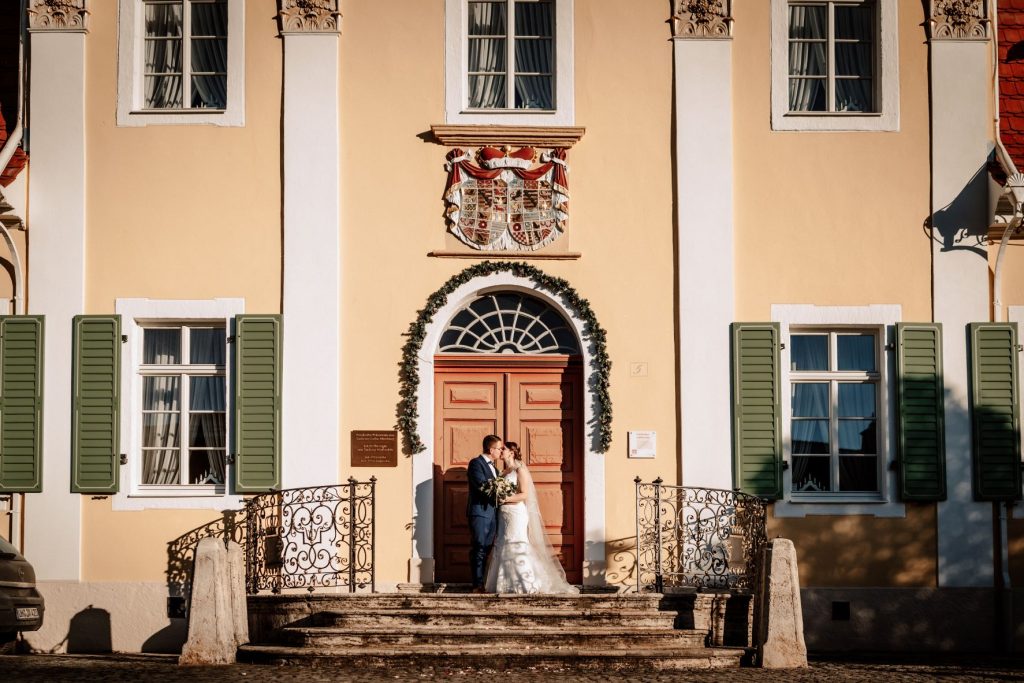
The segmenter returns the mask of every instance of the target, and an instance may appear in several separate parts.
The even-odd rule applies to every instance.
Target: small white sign
[[[656,431],[630,431],[628,434],[628,458],[654,458],[656,454]]]

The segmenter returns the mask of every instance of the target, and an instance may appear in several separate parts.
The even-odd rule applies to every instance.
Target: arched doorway
[[[549,540],[559,554],[570,583],[582,583],[584,547],[584,387],[581,345],[575,327],[550,304],[530,294],[512,289],[482,292],[458,308],[441,333],[434,359],[434,474],[433,478],[435,582],[469,582],[469,531],[465,513],[467,489],[465,470],[469,461],[480,453],[482,437],[493,433],[520,444],[536,485],[537,495]]]

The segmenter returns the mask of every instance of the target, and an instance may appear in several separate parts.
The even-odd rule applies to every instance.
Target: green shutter
[[[119,315],[76,315],[73,322],[73,376],[72,474],[71,491],[78,493],[112,494],[119,488],[120,385],[121,320]]]
[[[733,446],[734,487],[747,493],[767,498],[780,498],[782,494],[782,463],[779,361],[779,325],[771,323],[734,323],[731,327],[732,352]]]
[[[971,403],[973,442],[973,483],[975,499],[987,501],[1008,501],[1021,499],[1021,436],[1019,424],[1019,402],[1017,332],[1016,324],[994,323],[971,323],[970,327],[971,377]]]
[[[0,409],[0,492],[40,492],[42,488],[42,420],[44,320],[42,316],[0,316]]]
[[[942,329],[940,324],[898,323],[896,327],[898,350],[897,360],[898,425],[898,474],[901,499],[905,501],[938,501],[946,499],[944,400],[944,387],[942,363]]]
[[[235,491],[243,493],[258,493],[280,488],[281,476],[280,438],[281,410],[281,362],[282,320],[280,315],[241,315],[236,317],[235,429],[236,449]]]

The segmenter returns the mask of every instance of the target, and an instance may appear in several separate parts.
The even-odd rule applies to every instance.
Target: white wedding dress
[[[546,538],[531,478],[525,466],[520,465],[518,469],[502,475],[528,496],[526,501],[500,505],[497,534],[488,568],[485,586],[487,592],[523,594],[552,593],[579,593],[578,589],[566,581],[564,571]]]

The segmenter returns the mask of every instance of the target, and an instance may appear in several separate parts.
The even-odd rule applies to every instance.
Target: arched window
[[[560,313],[539,299],[519,292],[497,292],[484,295],[472,301],[456,313],[442,335],[439,347],[440,353],[539,354],[580,354],[579,342],[573,329]]]

